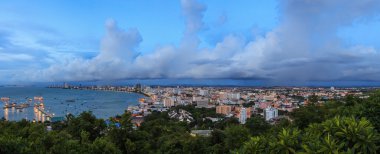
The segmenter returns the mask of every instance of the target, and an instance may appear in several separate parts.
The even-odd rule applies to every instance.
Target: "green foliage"
[[[312,103],[312,104],[305,106],[301,106],[300,108],[296,109],[290,114],[291,116],[294,120],[295,125],[296,125],[300,128],[306,128],[309,124],[314,123],[319,123],[325,120],[326,112],[326,110],[324,106],[319,106],[315,104]]]
[[[265,138],[256,136],[257,137],[251,137],[251,139],[249,141],[245,142],[241,150],[239,151],[242,153],[259,154],[265,153],[269,153],[269,148],[267,148],[269,143]]]
[[[72,117],[68,119],[67,124],[68,125],[66,129],[74,138],[79,139],[82,131],[85,131],[90,133],[90,135],[89,139],[93,141],[94,140],[102,135],[101,132],[104,131],[105,127],[106,127],[105,123],[103,119],[96,119],[96,117],[91,113],[93,112],[83,112],[77,117]]]
[[[377,91],[371,94],[370,98],[366,100],[364,100],[364,102],[356,106],[359,106],[361,113],[360,111],[357,115],[360,117],[366,117],[373,125],[377,131],[380,131],[380,90]]]
[[[95,154],[105,154],[103,153],[112,154],[118,154],[122,152],[113,144],[105,138],[101,137],[100,138],[96,138],[96,139],[91,146],[91,148],[90,153]]]
[[[270,129],[270,125],[266,122],[264,118],[260,116],[254,116],[247,120],[245,125],[249,130],[251,134],[251,135],[256,136],[264,133]]]
[[[299,142],[300,130],[296,129],[287,129],[283,128],[278,134],[275,141],[274,142],[270,142],[269,144],[272,152],[277,153],[286,153],[284,154],[295,153],[299,148]]]
[[[250,138],[249,130],[246,128],[242,126],[238,125],[234,125],[227,127],[225,131],[225,137],[224,141],[228,149],[233,150],[238,148],[246,141]]]
[[[107,127],[102,119],[98,119],[90,112],[84,112],[78,116],[68,115],[66,121],[54,123],[34,123],[24,120],[16,122],[12,121],[0,120],[0,154],[17,153],[35,153],[39,154],[66,153],[87,153],[91,154],[104,153],[184,153],[188,154],[217,153],[291,153],[308,154],[313,153],[317,154],[334,153],[378,153],[380,142],[378,131],[380,127],[380,91],[376,91],[367,99],[363,99],[352,96],[348,96],[341,100],[331,100],[323,104],[312,103],[295,110],[289,114],[291,120],[283,119],[271,126],[261,117],[256,115],[246,121],[246,125],[241,125],[236,118],[232,117],[216,122],[208,121],[205,117],[222,117],[215,113],[215,109],[198,109],[192,106],[182,106],[173,109],[184,109],[192,113],[195,121],[189,124],[168,118],[167,112],[154,112],[148,116],[139,128],[133,129],[131,121],[131,115],[126,113],[111,121],[121,123],[121,129],[114,126]],[[194,129],[209,129],[213,130],[209,137],[191,136],[189,132]],[[54,130],[50,131],[45,130],[47,125],[51,125]],[[318,98],[309,97],[309,101],[318,101]]]
[[[275,135],[263,135],[253,137],[243,145],[238,153],[303,153],[307,154],[312,153],[376,153],[378,149],[379,135],[374,129],[370,122],[364,118],[360,119],[356,119],[352,117],[340,117],[338,116],[318,124],[317,123],[309,125],[304,131],[294,128],[284,128]]]

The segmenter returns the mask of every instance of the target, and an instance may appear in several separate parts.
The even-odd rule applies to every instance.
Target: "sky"
[[[0,1],[0,83],[7,84],[35,82],[88,81],[138,79],[239,79],[300,82],[332,82],[337,81],[360,82],[380,82],[380,39],[376,39],[380,34],[380,1],[374,0],[347,1],[343,0],[223,0],[217,1],[195,0],[162,1],[158,0],[122,0],[77,0],[73,1],[61,0],[50,1],[42,0],[15,0],[11,1]]]

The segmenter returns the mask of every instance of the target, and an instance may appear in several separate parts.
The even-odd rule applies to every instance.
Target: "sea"
[[[2,106],[0,109],[0,118],[4,117],[6,120],[17,121],[22,119],[39,121],[44,120],[42,115],[36,111],[34,104],[39,104],[42,102],[44,105],[44,112],[45,112],[56,117],[63,117],[70,113],[70,114],[77,115],[85,111],[90,111],[98,118],[106,119],[114,116],[123,114],[129,105],[137,105],[140,98],[144,98],[145,96],[135,93],[108,91],[82,90],[36,87],[0,87],[0,97],[10,97],[9,103],[14,102],[18,104],[25,103],[31,103],[30,107],[19,109],[14,108],[16,107],[7,108],[3,108],[5,102],[1,102]],[[34,100],[34,97],[43,97],[43,101]]]

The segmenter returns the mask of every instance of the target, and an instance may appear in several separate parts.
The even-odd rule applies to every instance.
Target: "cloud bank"
[[[321,81],[354,80],[380,81],[380,54],[377,49],[371,46],[358,45],[348,46],[337,36],[338,29],[345,26],[349,26],[355,21],[365,22],[372,19],[379,14],[380,2],[376,0],[365,0],[348,2],[344,0],[320,0],[316,1],[306,0],[286,0],[280,1],[279,8],[281,15],[279,25],[271,31],[261,36],[255,36],[253,40],[240,36],[232,34],[227,35],[213,47],[200,47],[201,40],[197,35],[206,28],[203,17],[208,7],[194,0],[181,0],[181,4],[185,27],[180,45],[161,45],[151,52],[145,53],[140,53],[138,48],[143,39],[138,30],[133,28],[126,30],[119,28],[116,22],[111,19],[105,23],[106,33],[100,44],[100,52],[95,57],[88,59],[77,57],[67,57],[63,60],[44,69],[28,73],[28,78],[37,81],[72,81],[95,80],[106,80],[136,78],[234,78],[263,79],[283,81]],[[20,58],[30,58],[25,55]],[[23,78],[21,75],[15,78]]]

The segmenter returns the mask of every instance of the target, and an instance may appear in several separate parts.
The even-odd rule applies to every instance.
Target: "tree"
[[[121,122],[121,124],[122,128],[128,131],[131,131],[132,129],[133,123],[132,125],[131,118],[131,114],[127,112],[126,112],[122,114],[120,122]]]
[[[83,112],[77,117],[73,117],[69,118],[68,123],[67,130],[74,138],[79,139],[80,139],[80,135],[82,131],[85,131],[90,133],[90,135],[89,139],[93,142],[96,138],[101,136],[101,132],[103,132],[106,127],[105,123],[103,119],[98,119],[93,115],[91,111],[89,112]]]
[[[249,130],[251,134],[251,135],[256,136],[261,134],[267,131],[270,127],[270,125],[266,122],[264,118],[260,116],[255,116],[248,119],[245,125]]]
[[[215,124],[215,128],[218,129],[224,129],[229,126],[235,125],[239,125],[239,120],[235,117],[228,117],[230,118],[226,118],[221,121],[216,122]]]
[[[225,137],[224,142],[227,149],[233,150],[238,148],[246,141],[250,138],[250,134],[248,129],[240,125],[231,125],[225,129]]]
[[[247,142],[245,142],[241,150],[240,149],[241,153],[257,154],[268,153],[269,153],[269,149],[267,147],[268,143],[269,144],[264,138],[260,136],[255,136],[257,137],[251,137],[251,139]]]
[[[99,137],[101,138],[97,138],[93,143],[91,147],[91,149],[90,153],[95,154],[105,154],[103,153],[112,154],[120,154],[122,153],[113,143],[109,141],[105,138],[103,137]]]
[[[22,153],[26,153],[27,149],[27,143],[20,137],[10,136],[6,135],[2,135],[1,137],[0,135],[0,153],[5,154]]]
[[[327,136],[325,136],[321,145],[321,147],[319,151],[317,152],[324,153],[331,153],[329,154],[336,153],[340,153],[342,148],[344,145],[344,143],[340,143],[332,137],[331,136],[330,134],[327,134]]]
[[[376,90],[378,91],[373,92],[368,99],[363,101],[359,106],[361,112],[360,112],[358,116],[361,117],[366,117],[373,125],[377,131],[380,131],[380,90]]]
[[[312,95],[308,97],[308,100],[313,104],[314,104],[318,103],[319,99],[320,98],[316,95]]]
[[[340,117],[338,116],[334,118],[326,121],[322,123],[323,129],[324,132],[330,134],[341,143],[343,143],[346,150],[350,149],[356,152],[369,153],[375,153],[378,148],[377,144],[380,141],[379,136],[370,122],[364,118],[362,118],[359,120],[352,117]]]
[[[326,111],[324,107],[322,106],[318,106],[314,104],[310,104],[310,105],[299,107],[301,108],[296,109],[290,114],[291,116],[294,120],[294,124],[298,127],[302,129],[307,127],[309,124],[314,123],[319,123],[325,120]]]
[[[296,153],[296,151],[300,148],[299,145],[299,141],[298,139],[300,135],[301,131],[297,129],[285,129],[285,128],[277,134],[277,142],[270,142],[269,144],[271,148],[272,152],[277,153],[283,153],[287,154],[292,153]]]

